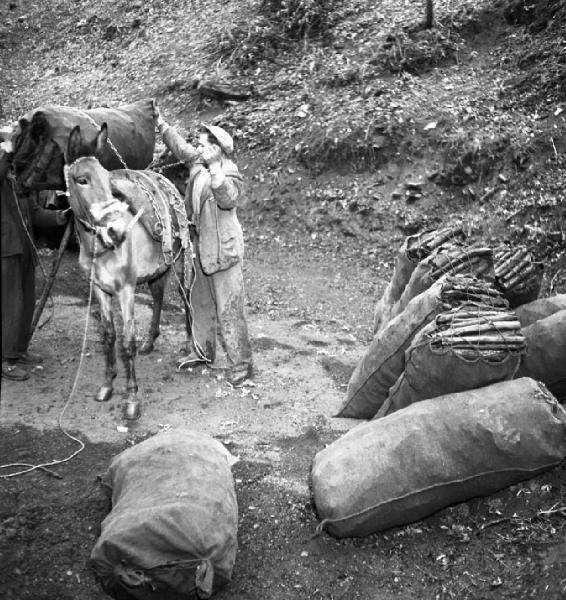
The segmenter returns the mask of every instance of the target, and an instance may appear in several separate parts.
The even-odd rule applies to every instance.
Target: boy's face
[[[198,138],[198,148],[201,149],[209,145],[210,145],[210,140],[207,132],[200,132]]]

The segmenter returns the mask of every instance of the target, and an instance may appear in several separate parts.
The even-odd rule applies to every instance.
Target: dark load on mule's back
[[[35,109],[21,118],[14,140],[14,164],[17,183],[24,188],[34,190],[62,190],[66,188],[64,177],[64,153],[70,133],[75,126],[79,125],[86,149],[92,144],[104,122],[108,125],[109,142],[99,162],[108,170],[124,168],[144,169],[152,162],[155,143],[155,134],[153,116],[153,100],[146,99],[115,108],[97,108],[86,110],[65,106],[49,105]]]

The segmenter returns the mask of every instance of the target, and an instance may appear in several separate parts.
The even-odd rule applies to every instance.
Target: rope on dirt
[[[85,447],[84,442],[71,434],[64,428],[62,422],[64,414],[68,407],[75,393],[86,353],[87,336],[90,320],[90,316],[94,283],[94,273],[95,261],[93,260],[91,265],[88,303],[80,355],[79,362],[71,390],[61,411],[58,418],[58,426],[62,433],[70,439],[79,444],[79,448],[63,459],[55,459],[48,462],[35,465],[24,463],[15,463],[0,465],[0,470],[5,469],[21,467],[25,467],[24,469],[5,475],[0,475],[0,479],[6,479],[26,474],[35,470],[42,470],[55,477],[60,478],[58,474],[48,468],[68,462],[78,455]],[[96,248],[96,237],[93,237],[93,255],[95,254]]]

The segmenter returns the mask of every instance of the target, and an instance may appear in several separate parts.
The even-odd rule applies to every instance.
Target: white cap
[[[222,128],[218,126],[205,124],[201,124],[201,127],[207,131],[216,141],[219,146],[223,151],[228,156],[232,154],[234,149],[232,137]]]

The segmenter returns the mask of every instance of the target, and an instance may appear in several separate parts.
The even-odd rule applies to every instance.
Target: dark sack
[[[529,377],[542,381],[559,400],[566,400],[566,310],[561,310],[546,318],[539,320],[522,330],[527,343],[527,351],[520,365],[517,376]]]
[[[389,318],[392,319],[403,311],[410,300],[425,291],[436,281],[446,275],[460,275],[478,278],[493,283],[495,279],[493,264],[493,249],[485,247],[473,247],[450,245],[442,247],[430,256],[419,263],[413,272],[400,298],[391,308],[389,312]]]
[[[317,511],[323,528],[338,537],[363,536],[421,519],[450,504],[493,493],[502,488],[533,477],[559,464],[566,454],[566,413],[542,384],[526,377],[418,403],[383,419],[366,422],[356,427],[317,454],[312,467],[312,487]]]
[[[118,600],[128,597],[143,600],[184,600],[209,597],[230,580],[237,549],[237,502],[230,466],[231,455],[220,443],[207,435],[192,431],[174,432],[159,434],[123,452],[113,459],[103,481],[112,490],[112,510],[102,523],[101,534],[91,553],[90,563],[105,592]]]
[[[550,297],[540,298],[532,302],[517,307],[515,311],[522,327],[526,327],[541,319],[543,319],[561,310],[566,309],[566,294],[560,294]]]
[[[52,105],[41,107],[27,114],[19,120],[19,130],[14,139],[14,163],[16,178],[19,185],[29,189],[49,189],[62,190],[66,189],[63,170],[64,160],[63,154],[66,149],[69,136],[75,125],[80,126],[84,146],[80,151],[91,152],[94,148],[95,139],[103,122],[108,125],[109,142],[99,162],[108,170],[124,168],[145,169],[152,160],[155,142],[155,128],[153,116],[153,100],[145,99],[115,108],[97,108],[86,110],[66,106]]]
[[[439,314],[453,307],[460,307],[460,312],[477,313],[479,307],[496,312],[508,309],[508,303],[496,289],[486,282],[460,276],[446,276],[419,295],[409,301],[403,312],[390,321],[374,338],[368,350],[354,371],[349,382],[345,402],[337,416],[342,417],[368,419],[373,417],[385,401],[391,387],[403,372],[405,363],[405,352],[412,342],[416,334]]]
[[[520,246],[512,249],[507,246],[494,251],[494,261],[496,284],[508,300],[512,308],[531,302],[538,298],[540,292],[544,270],[541,262],[536,262],[526,247]]]
[[[427,257],[435,250],[450,240],[457,238],[463,241],[466,235],[460,228],[446,228],[438,230],[432,230],[407,237],[398,252],[392,276],[381,297],[374,308],[374,324],[373,328],[374,334],[387,324],[391,307],[399,300],[415,268],[420,261]]]
[[[423,328],[415,338],[406,353],[404,371],[391,388],[387,399],[377,413],[376,418],[383,417],[412,403],[450,393],[454,393],[485,386],[489,384],[514,378],[526,347],[526,342],[515,314],[511,310],[495,313],[479,307],[471,314],[458,308],[439,314],[432,323]]]

